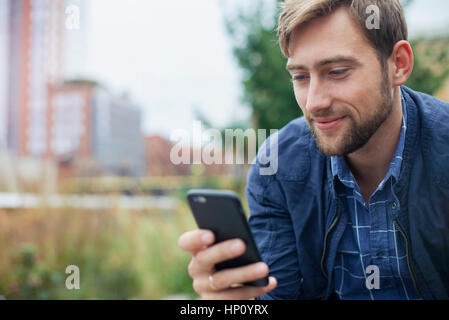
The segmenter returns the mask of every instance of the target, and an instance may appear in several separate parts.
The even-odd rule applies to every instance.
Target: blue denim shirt
[[[334,269],[334,290],[338,295],[340,299],[385,299],[406,300],[418,298],[413,285],[406,258],[406,244],[404,240],[399,234],[393,222],[394,212],[400,209],[392,187],[399,177],[405,140],[407,115],[404,98],[402,98],[403,119],[401,131],[397,147],[386,175],[372,195],[367,205],[364,200],[356,181],[347,164],[344,157],[331,157],[331,166],[333,176],[338,178],[339,183],[335,184],[337,197],[341,199],[344,208],[343,212],[349,215],[349,221],[343,234],[337,253]],[[369,266],[376,266],[379,272],[377,285],[370,276],[375,276]],[[366,285],[367,279],[372,285],[379,286],[373,288]]]
[[[331,159],[320,152],[304,118],[302,117],[292,121],[276,134],[267,139],[262,150],[269,154],[276,149],[276,165],[259,160],[259,154],[249,172],[246,192],[250,213],[249,224],[262,257],[270,269],[270,275],[277,278],[279,285],[273,290],[258,299],[327,299],[333,294],[336,282],[334,268],[339,264],[337,252],[350,219],[346,211],[344,202],[337,195],[334,189],[339,180],[332,175]],[[398,207],[392,215],[393,222],[398,232],[393,233],[405,241],[406,261],[414,289],[421,299],[449,299],[449,104],[432,97],[401,86],[401,92],[405,102],[407,114],[405,138],[402,163],[397,181],[391,185]],[[278,168],[270,174],[261,174],[260,168]]]

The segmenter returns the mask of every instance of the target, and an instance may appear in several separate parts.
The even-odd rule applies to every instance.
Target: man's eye
[[[293,76],[292,80],[295,81],[303,81],[307,79],[307,76],[305,75],[297,75]]]
[[[349,69],[338,69],[330,71],[330,75],[335,76],[342,76],[346,74],[348,70]]]

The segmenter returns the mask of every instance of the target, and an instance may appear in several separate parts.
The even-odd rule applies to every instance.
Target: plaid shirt
[[[349,215],[347,225],[338,248],[334,269],[334,291],[339,295],[340,299],[417,299],[418,297],[413,285],[407,262],[405,241],[393,223],[395,216],[399,211],[399,202],[392,190],[393,186],[399,177],[402,161],[406,129],[406,121],[407,117],[404,99],[402,97],[403,113],[403,124],[398,145],[388,171],[385,177],[371,196],[368,207],[365,203],[359,188],[343,157],[331,157],[332,174],[338,177],[338,182],[335,186],[336,192],[343,204],[344,212]],[[379,268],[380,288],[369,290],[366,285],[366,278],[371,275],[373,271],[365,272],[370,264]]]

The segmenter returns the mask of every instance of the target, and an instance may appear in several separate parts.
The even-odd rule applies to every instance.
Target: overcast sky
[[[87,36],[84,74],[103,83],[114,93],[128,92],[131,98],[144,112],[143,130],[148,134],[162,134],[168,137],[173,130],[180,128],[191,130],[195,107],[201,110],[216,126],[221,127],[237,119],[248,119],[249,110],[240,104],[242,92],[240,82],[241,75],[232,55],[231,44],[224,28],[221,8],[218,0],[165,0],[161,1],[149,0],[95,0],[86,2],[85,10],[80,13],[87,12],[88,18],[83,33]],[[407,16],[411,37],[421,30],[441,28],[445,25],[449,28],[449,0],[415,0],[415,4],[409,9]],[[238,3],[238,0],[223,0],[227,4]]]

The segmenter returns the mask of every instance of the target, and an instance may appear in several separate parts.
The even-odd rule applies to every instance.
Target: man
[[[278,33],[282,51],[288,59],[287,68],[292,77],[294,92],[304,117],[293,121],[278,133],[278,171],[270,175],[259,175],[259,162],[252,166],[248,176],[247,195],[250,211],[250,225],[264,262],[243,267],[215,272],[213,268],[216,263],[241,255],[245,245],[237,239],[213,245],[213,234],[207,230],[196,230],[180,236],[179,246],[193,255],[189,268],[195,291],[206,299],[375,299],[449,299],[449,105],[432,97],[411,90],[403,86],[413,70],[413,53],[407,38],[407,27],[399,0],[367,0],[349,1],[327,0],[286,0],[279,21]],[[237,285],[267,275],[271,276],[269,284],[265,289]],[[370,12],[375,12],[378,24],[367,21]],[[269,138],[266,143],[273,148]]]

